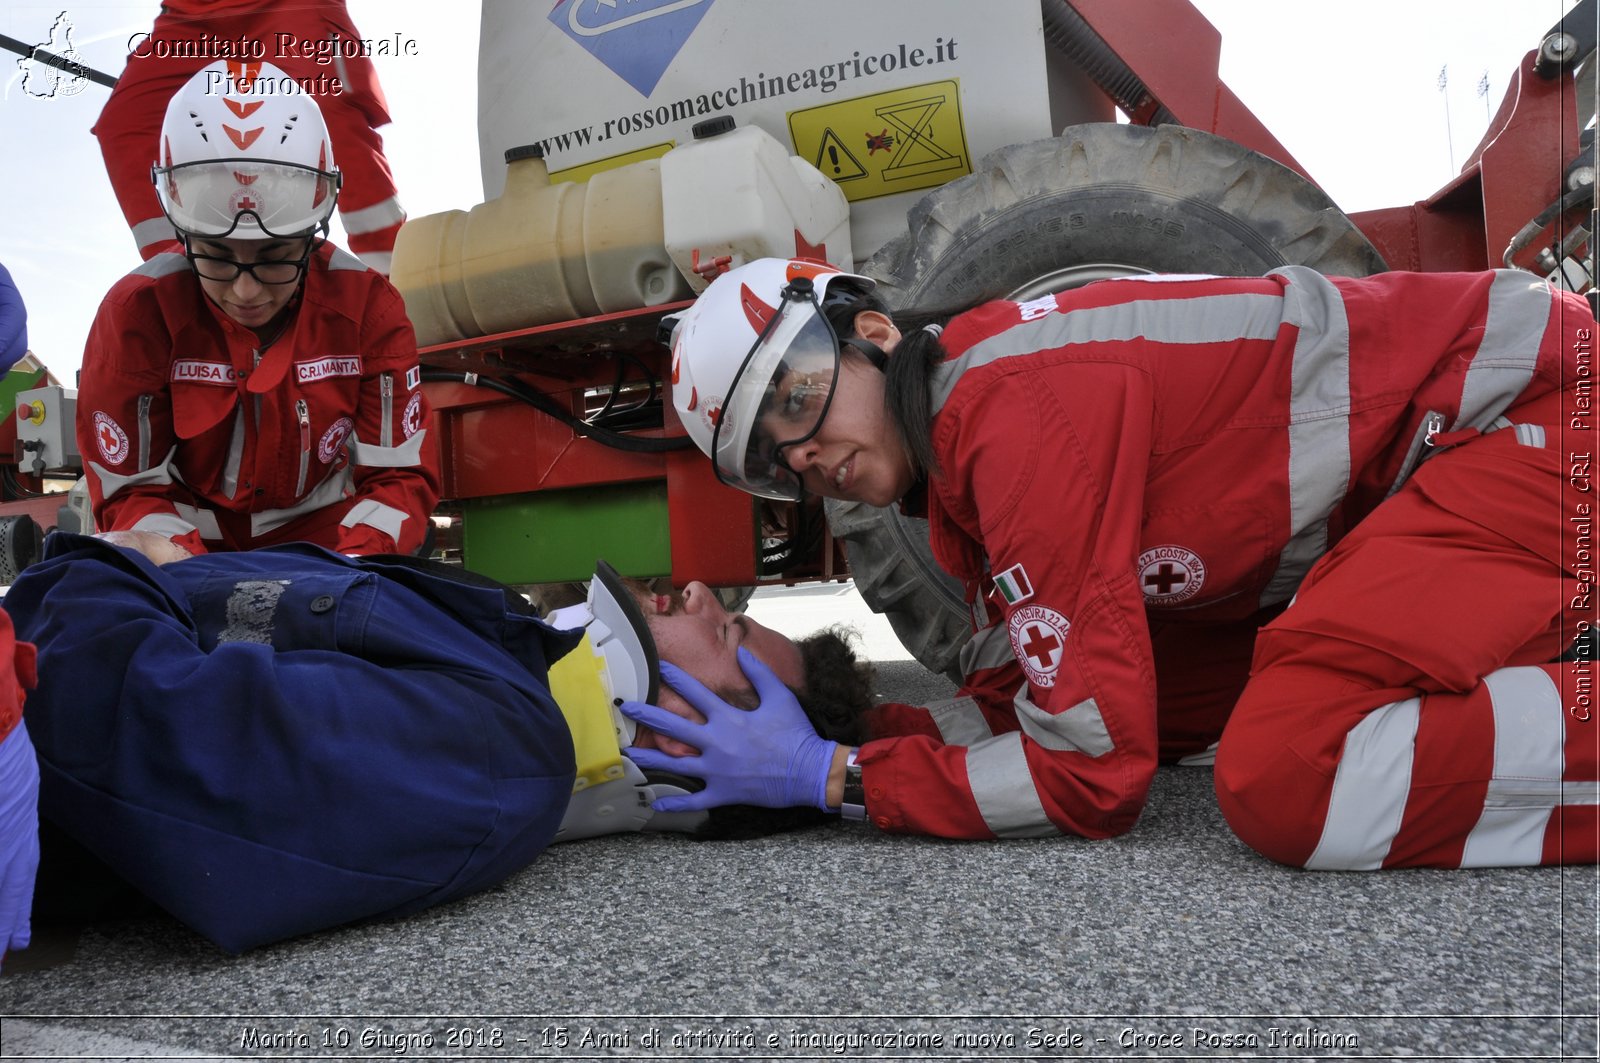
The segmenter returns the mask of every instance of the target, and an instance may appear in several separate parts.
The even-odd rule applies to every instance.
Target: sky
[[[1347,213],[1412,203],[1442,187],[1479,141],[1520,59],[1573,3],[1568,0],[1191,0],[1222,34],[1221,77]],[[28,305],[30,346],[63,383],[73,385],[88,330],[102,296],[139,259],[109,184],[91,128],[110,90],[88,83],[73,95],[38,98],[25,91],[13,55],[0,51],[0,255]],[[375,59],[395,123],[381,130],[404,204],[413,217],[475,205],[482,197],[476,130],[476,56],[481,6],[472,0],[348,0],[348,8],[363,36],[372,39],[399,34],[418,43],[414,54]],[[87,66],[120,74],[131,35],[150,28],[158,0],[8,0],[0,12],[0,32],[28,43],[44,42],[63,9],[73,23],[73,45]],[[736,0],[752,9],[795,10],[784,0]],[[1490,88],[1480,97],[1477,85],[1486,74]],[[1440,70],[1448,68],[1446,88],[1439,90]]]

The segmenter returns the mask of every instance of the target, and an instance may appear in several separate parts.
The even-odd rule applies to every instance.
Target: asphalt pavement
[[[884,835],[847,823],[752,842],[698,843],[674,836],[616,836],[558,847],[492,891],[397,922],[336,930],[230,957],[160,914],[50,933],[30,951],[9,956],[0,983],[0,1057],[52,1059],[215,1058],[731,1059],[1264,1058],[1592,1059],[1596,1058],[1598,873],[1595,868],[1316,874],[1269,864],[1232,838],[1218,814],[1207,768],[1163,769],[1136,831],[1110,842],[1057,839],[970,844]],[[883,697],[916,702],[949,695],[950,685],[914,665],[845,585],[761,593],[750,607],[756,618],[799,634],[838,619],[862,621]]]

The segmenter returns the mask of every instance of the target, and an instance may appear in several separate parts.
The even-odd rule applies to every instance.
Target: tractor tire
[[[39,524],[32,518],[26,515],[0,517],[0,586],[9,586],[25,568],[37,561],[41,557],[44,533]]]
[[[1067,128],[1060,137],[1008,146],[985,157],[975,172],[931,192],[909,210],[908,232],[885,245],[863,268],[892,308],[961,308],[992,296],[1025,300],[1105,278],[1153,272],[1256,276],[1286,264],[1304,264],[1324,273],[1362,277],[1388,268],[1376,250],[1327,196],[1296,172],[1225,139],[1189,128],[1095,124]],[[886,616],[905,648],[926,667],[959,680],[958,655],[971,632],[961,587],[938,567],[929,550],[927,522],[902,516],[898,509],[829,500],[826,511],[834,536],[844,542],[852,573],[867,605]]]

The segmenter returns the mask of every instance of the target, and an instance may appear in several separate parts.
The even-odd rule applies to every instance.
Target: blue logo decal
[[[714,0],[560,0],[548,19],[643,95],[649,95]]]

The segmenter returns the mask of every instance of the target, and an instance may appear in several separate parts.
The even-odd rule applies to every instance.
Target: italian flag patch
[[[1034,589],[1023,567],[1020,562],[994,577],[995,588],[1008,604],[1016,605],[1033,596]]]

